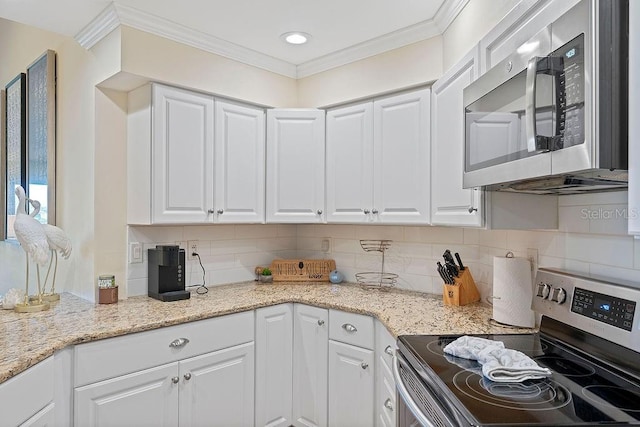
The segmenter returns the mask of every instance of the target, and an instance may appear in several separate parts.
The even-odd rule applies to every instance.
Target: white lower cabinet
[[[254,313],[250,311],[155,330],[106,339],[76,346],[74,350],[74,425],[84,427],[155,426],[252,426],[254,422]]]
[[[178,363],[173,363],[157,367],[77,388],[75,392],[75,425],[88,427],[125,426],[131,425],[140,426],[177,426],[179,417],[178,408],[179,379]]]
[[[329,426],[374,426],[374,351],[330,340],[329,345]]]
[[[328,310],[300,304],[295,304],[294,309],[294,348],[293,371],[293,426],[327,426],[328,348]]]
[[[54,407],[54,356],[42,361],[10,379],[0,385],[0,399],[1,417],[0,426],[15,426],[19,425],[36,426],[53,425]]]
[[[293,343],[293,304],[281,304],[256,310],[256,372],[255,395],[255,426],[288,426],[292,424]]]
[[[221,427],[234,426],[254,426],[254,343],[246,343],[237,346],[185,360],[179,363],[179,379],[180,383],[179,406],[179,427],[217,426]]]
[[[376,374],[375,423],[376,427],[395,427],[397,420],[397,412],[396,405],[397,399],[395,382],[393,378],[392,371],[393,356],[396,349],[396,341],[393,337],[381,323],[376,321],[375,330]]]

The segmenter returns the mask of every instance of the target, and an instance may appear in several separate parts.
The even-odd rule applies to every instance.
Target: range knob
[[[554,288],[553,291],[551,299],[553,301],[560,305],[561,304],[563,304],[566,300],[567,293],[564,289],[560,287],[561,288]]]
[[[552,286],[547,283],[539,283],[537,286],[537,291],[536,296],[537,296],[543,299],[547,299],[548,298],[550,293],[551,293],[551,287]]]

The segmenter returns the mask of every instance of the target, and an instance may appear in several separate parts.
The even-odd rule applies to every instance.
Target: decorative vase
[[[341,283],[344,279],[344,278],[343,274],[336,270],[334,270],[330,272],[329,276],[330,282],[336,284]]]

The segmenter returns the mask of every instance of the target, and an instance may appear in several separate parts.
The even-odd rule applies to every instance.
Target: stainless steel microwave
[[[628,186],[628,0],[582,0],[505,59],[464,89],[465,138],[463,188],[482,187],[489,190],[504,190],[542,194],[549,193],[565,194],[622,189]]]

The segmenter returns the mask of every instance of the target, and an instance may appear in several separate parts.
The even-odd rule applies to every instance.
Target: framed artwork
[[[40,212],[36,218],[43,223],[55,224],[55,194],[56,164],[55,159],[56,139],[56,56],[54,51],[48,50],[29,66],[27,70],[27,117],[28,121],[27,150],[27,163],[26,188],[28,196],[41,202]]]
[[[15,238],[13,227],[17,204],[14,188],[20,185],[26,188],[26,111],[26,74],[21,73],[5,86],[5,117],[4,148],[5,182],[3,188],[5,205],[3,213],[6,218],[5,227],[5,238]]]

